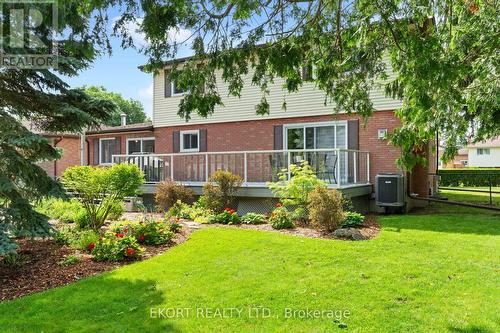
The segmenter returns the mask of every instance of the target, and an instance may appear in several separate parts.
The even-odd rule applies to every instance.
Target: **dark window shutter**
[[[94,138],[93,141],[93,165],[98,165],[99,163],[99,140],[98,138]]]
[[[283,148],[283,125],[275,125],[274,128],[274,150],[282,150]]]
[[[353,120],[348,120],[348,141],[347,148],[353,150],[359,150],[359,119]],[[354,153],[348,153],[348,181],[353,183],[354,179]],[[359,168],[360,158],[361,157],[357,156],[357,160],[356,162],[358,166],[356,178],[359,179],[359,175],[360,171]]]
[[[180,131],[174,131],[173,134],[173,153],[179,153],[180,151]]]
[[[166,70],[164,72],[164,85],[165,85],[164,89],[165,97],[171,97],[172,94],[171,89],[171,82],[168,76],[170,71]]]
[[[118,154],[117,155],[121,154],[121,137],[115,137],[115,145],[114,154]]]
[[[353,120],[349,120],[348,123],[348,149],[357,150],[359,150],[359,121],[360,120],[357,119]]]
[[[201,129],[199,132],[200,137],[199,140],[200,145],[199,150],[201,152],[207,152],[207,129]]]

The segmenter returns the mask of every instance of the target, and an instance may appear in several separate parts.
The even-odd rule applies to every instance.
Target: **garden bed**
[[[302,226],[298,226],[292,229],[275,229],[269,224],[261,224],[253,225],[245,224],[235,225],[213,224],[200,224],[195,222],[191,222],[196,224],[206,226],[229,227],[234,227],[244,229],[250,229],[276,232],[289,235],[311,238],[336,239],[344,239],[342,238],[334,237],[332,233],[329,233],[308,227]],[[380,228],[375,215],[367,215],[364,223],[358,229],[363,236],[367,239],[371,239],[377,236],[380,230]]]
[[[65,245],[61,245],[50,239],[18,239],[19,248],[17,252],[20,256],[16,264],[8,266],[0,264],[0,301],[8,300],[72,283],[86,277],[109,271],[138,260],[131,260],[119,262],[95,261],[92,255],[81,252]],[[145,251],[139,260],[143,260],[162,253],[171,247],[184,242],[192,231],[192,229],[183,227],[170,244],[158,246],[143,246]],[[72,265],[64,266],[59,263],[69,256],[76,256],[79,260]]]

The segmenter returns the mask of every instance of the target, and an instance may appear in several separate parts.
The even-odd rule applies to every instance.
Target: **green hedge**
[[[440,186],[486,186],[490,186],[490,179],[492,186],[500,186],[500,169],[494,169],[490,168],[486,169],[465,168],[463,169],[449,169],[439,170],[438,173],[440,176]]]

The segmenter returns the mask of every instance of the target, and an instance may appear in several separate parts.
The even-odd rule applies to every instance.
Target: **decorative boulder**
[[[340,238],[352,240],[365,240],[367,239],[358,229],[354,228],[341,228],[339,229],[338,229],[333,232],[333,236],[337,238]]]

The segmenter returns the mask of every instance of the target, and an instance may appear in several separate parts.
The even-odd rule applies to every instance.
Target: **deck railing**
[[[288,177],[290,177],[290,165],[300,163],[306,159],[318,177],[324,180],[333,187],[342,187],[370,183],[370,168],[369,153],[357,150],[339,149],[311,149],[307,150],[269,150],[247,151],[205,152],[166,154],[120,155],[113,155],[113,163],[134,163],[144,172],[147,183],[156,183],[169,179],[186,184],[198,185],[207,182],[211,174],[220,169],[226,170],[239,175],[244,179],[244,186],[261,186],[268,182],[278,180],[278,173],[282,170],[288,170]]]

